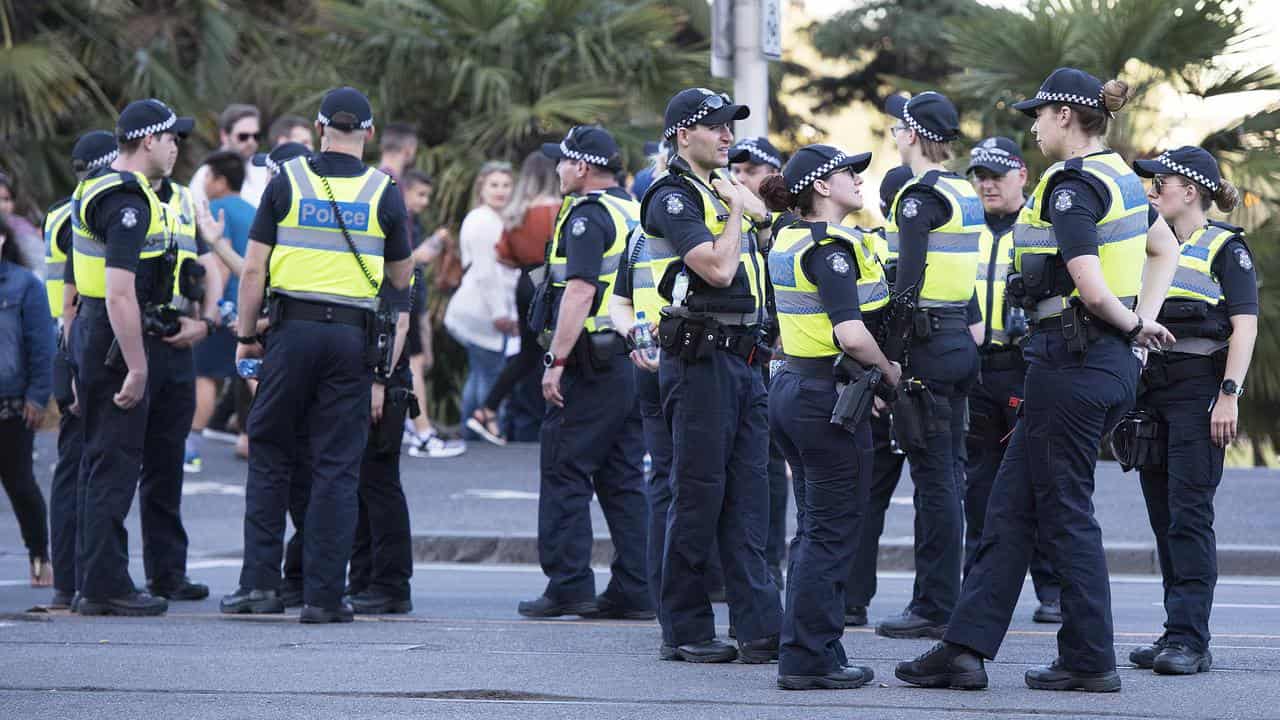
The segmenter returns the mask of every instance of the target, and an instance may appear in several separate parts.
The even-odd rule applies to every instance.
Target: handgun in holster
[[[852,358],[842,352],[836,359],[833,374],[835,378],[838,395],[830,420],[831,424],[840,426],[846,433],[855,434],[859,425],[868,420],[872,411],[877,389],[884,375],[878,367],[864,368]]]

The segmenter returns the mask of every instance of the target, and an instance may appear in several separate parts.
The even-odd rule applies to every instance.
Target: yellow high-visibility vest
[[[160,202],[147,179],[140,173],[107,169],[84,178],[72,195],[73,211],[73,255],[74,271],[78,292],[84,297],[102,299],[106,297],[106,239],[94,236],[88,224],[91,209],[108,192],[126,185],[135,186],[147,200],[150,216],[144,244],[139,256],[144,261],[160,257],[172,241],[173,233],[172,223],[164,203]]]
[[[908,181],[895,197],[890,221],[886,228],[886,249],[888,258],[897,259],[898,223],[902,213],[901,203],[906,192],[917,186],[930,187],[949,207],[951,212],[947,222],[929,232],[925,273],[919,292],[919,307],[964,307],[970,299],[974,290],[969,278],[976,277],[979,255],[980,236],[985,226],[985,215],[978,195],[968,180],[935,174],[927,174]],[[914,283],[915,279],[899,278],[899,282]]]
[[[52,317],[58,318],[62,316],[63,296],[67,256],[57,244],[57,238],[62,229],[70,221],[73,205],[70,198],[66,198],[51,208],[44,218],[43,233],[45,245],[46,277],[45,285]]]
[[[603,190],[565,199],[558,214],[553,235],[551,251],[548,258],[548,271],[552,286],[562,291],[568,281],[566,274],[568,260],[563,233],[574,229],[572,225],[566,228],[566,224],[574,209],[589,203],[598,203],[605,209],[613,225],[612,237],[602,257],[600,270],[597,280],[597,291],[593,305],[584,322],[585,329],[590,333],[613,329],[613,325],[609,316],[607,299],[611,293],[622,255],[627,247],[627,239],[632,229],[638,225],[639,204],[632,200],[614,197]],[[585,218],[580,217],[573,222],[586,222]]]

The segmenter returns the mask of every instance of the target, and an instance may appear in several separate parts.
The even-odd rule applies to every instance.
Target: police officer
[[[776,294],[779,325],[788,359],[774,380],[769,400],[771,429],[794,473],[799,530],[792,551],[780,651],[778,684],[782,689],[855,688],[874,678],[870,668],[849,665],[841,642],[844,626],[844,590],[868,497],[872,464],[870,404],[860,419],[848,418],[842,426],[833,421],[839,388],[860,378],[864,366],[881,369],[890,388],[898,383],[902,368],[885,357],[867,327],[889,301],[888,286],[874,252],[874,240],[859,229],[841,225],[845,216],[862,208],[859,173],[870,163],[870,153],[849,155],[831,145],[809,145],[796,152],[780,176],[766,179],[760,190],[770,210],[796,212],[800,219],[779,232],[769,253],[769,269]],[[832,368],[836,360],[856,366],[858,378]]]
[[[885,516],[898,483],[906,456],[893,439],[891,412],[885,407],[871,418],[873,446],[872,476],[868,505],[861,524],[859,541],[855,543],[854,558],[845,589],[845,624],[851,626],[862,626],[868,623],[867,608],[877,589],[876,570],[880,537],[884,528]],[[893,202],[900,190],[914,176],[909,165],[900,165],[888,171],[881,181],[879,191],[880,213],[891,225]],[[883,267],[886,280],[891,287],[896,275],[898,236],[896,229],[891,233],[881,227],[874,235],[877,259]]]
[[[707,89],[690,88],[673,95],[664,112],[664,137],[674,150],[668,173],[656,181],[643,197],[641,214],[660,294],[670,303],[660,324],[661,358],[660,380],[664,410],[673,435],[672,499],[664,557],[661,606],[664,641],[659,657],[696,662],[768,662],[776,657],[780,619],[780,594],[768,571],[764,551],[768,508],[767,453],[767,400],[758,363],[766,360],[761,328],[765,318],[765,267],[755,228],[769,222],[766,208],[724,172],[733,136],[729,123],[749,115],[749,109]],[[713,537],[719,542],[731,620],[737,631],[738,648],[715,639],[714,615],[703,581]]]
[[[781,589],[784,584],[782,566],[787,544],[787,508],[788,488],[785,458],[777,444],[771,437],[769,445],[768,477],[769,483],[770,510],[766,536],[766,559],[775,582]],[[784,158],[766,137],[747,137],[737,141],[730,151],[730,169],[735,181],[760,198],[760,184],[768,177],[781,174]],[[771,232],[775,237],[778,232],[795,220],[794,215],[786,211],[771,212]],[[772,346],[777,339],[776,314],[771,302],[767,300],[772,321],[767,324],[765,342]],[[772,363],[762,364],[767,390],[770,382],[769,374]]]
[[[972,149],[966,173],[982,200],[986,222],[980,238],[976,292],[983,319],[975,326],[982,372],[969,397],[969,429],[966,441],[967,456],[964,506],[966,520],[964,573],[972,567],[981,536],[992,483],[999,467],[1024,394],[1025,367],[1019,342],[1026,333],[1025,310],[1005,302],[1006,275],[1012,258],[1013,226],[1024,201],[1027,170],[1018,145],[1007,137],[990,137]],[[1036,623],[1061,623],[1060,585],[1053,574],[1045,542],[1037,542],[1030,569],[1039,604],[1032,617]]]
[[[1132,405],[1140,364],[1131,345],[1156,348],[1174,339],[1155,318],[1176,263],[1176,245],[1159,218],[1149,233],[1149,211],[1139,180],[1122,159],[1103,144],[1109,117],[1126,103],[1127,86],[1117,80],[1104,83],[1081,70],[1064,68],[1052,72],[1035,96],[1014,106],[1035,119],[1032,130],[1044,154],[1056,162],[1043,175],[1015,223],[1010,297],[1035,309],[1036,329],[1023,348],[1028,364],[1023,411],[991,491],[984,533],[944,640],[915,660],[898,664],[895,676],[912,684],[931,687],[982,688],[988,683],[982,659],[994,658],[1010,621],[1038,537],[1047,541],[1053,567],[1062,584],[1063,627],[1059,630],[1057,659],[1049,666],[1030,669],[1024,679],[1033,689],[1111,692],[1121,687],[1115,668],[1109,582],[1099,528],[1092,507],[1093,477],[1101,436]]]
[[[644,442],[633,373],[622,337],[616,333],[608,312],[608,301],[630,230],[638,223],[638,205],[615,180],[622,161],[615,140],[603,127],[576,126],[560,142],[543,144],[542,154],[556,160],[561,192],[567,195],[557,219],[547,263],[547,289],[533,312],[536,330],[551,336],[544,358],[542,388],[547,407],[541,430],[541,474],[538,541],[540,562],[549,582],[539,598],[519,603],[518,612],[525,617],[553,617],[568,614],[610,618],[651,619],[655,616],[645,577],[645,506],[643,468]],[[592,537],[589,504],[593,489],[605,515],[615,550],[609,585],[597,598],[591,560]]]
[[[893,409],[895,437],[908,458],[915,491],[915,585],[910,603],[901,615],[882,620],[875,632],[891,638],[940,637],[959,591],[963,530],[962,506],[965,410],[969,388],[977,375],[978,357],[968,325],[978,319],[973,281],[978,266],[978,241],[983,225],[982,204],[966,179],[946,170],[942,163],[951,157],[950,143],[958,138],[958,113],[944,95],[930,91],[912,97],[890,96],[885,110],[900,121],[891,128],[903,163],[911,166],[914,177],[900,190],[893,204],[891,232],[896,232],[899,241],[894,293],[914,301],[911,313],[896,313],[889,321],[887,355],[903,360],[908,381]]]
[[[1179,339],[1165,353],[1150,355],[1137,405],[1167,427],[1167,460],[1160,466],[1140,468],[1142,487],[1156,541],[1164,587],[1165,631],[1155,643],[1135,649],[1129,656],[1133,664],[1164,674],[1193,674],[1211,669],[1208,623],[1217,576],[1213,499],[1222,476],[1225,447],[1236,437],[1238,408],[1257,333],[1258,291],[1255,267],[1241,228],[1205,218],[1211,203],[1226,214],[1238,204],[1239,192],[1221,176],[1216,160],[1200,147],[1181,147],[1132,164],[1139,175],[1154,178],[1147,198],[1171,227],[1181,244],[1178,267],[1159,318]]]
[[[139,511],[141,523],[144,565],[151,594],[171,600],[191,601],[204,599],[210,592],[206,585],[193,582],[186,576],[188,539],[181,517],[181,506],[185,441],[195,409],[195,378],[193,345],[212,335],[219,315],[216,300],[221,294],[223,282],[218,264],[197,231],[195,207],[190,189],[172,181],[167,174],[152,179],[154,191],[172,222],[177,252],[177,266],[170,300],[161,311],[168,327],[160,332],[147,335],[148,395],[155,400],[149,404],[146,436],[139,488]]]
[[[43,228],[46,252],[46,284],[51,312],[58,325],[57,351],[54,356],[54,395],[60,411],[57,451],[58,455],[51,486],[49,515],[51,535],[51,563],[53,567],[54,595],[49,607],[55,609],[70,608],[77,588],[76,555],[79,495],[83,488],[79,481],[83,439],[83,428],[73,386],[74,367],[69,339],[78,304],[73,265],[68,259],[72,249],[72,212],[74,207],[70,195],[51,206],[45,217]],[[119,154],[113,133],[99,130],[87,132],[79,137],[72,150],[72,169],[79,182],[90,172],[110,165]]]
[[[180,118],[158,99],[131,102],[118,117],[116,133],[121,153],[109,166],[90,172],[73,193],[73,265],[80,305],[72,331],[78,395],[84,432],[82,466],[81,524],[79,528],[78,559],[82,574],[78,611],[86,615],[157,615],[167,611],[167,600],[137,590],[129,574],[125,519],[138,483],[148,429],[148,350],[155,346],[144,335],[144,313],[153,320],[173,290],[177,251],[173,220],[152,189],[152,179],[168,175],[178,155],[177,137],[191,132],[192,118]]]
[[[262,358],[258,389],[248,421],[250,453],[246,493],[245,554],[239,590],[221,601],[223,612],[283,612],[279,589],[285,511],[301,433],[305,432],[313,464],[304,543],[304,605],[300,618],[305,623],[350,622],[353,608],[342,601],[345,571],[355,533],[360,460],[368,437],[374,361],[390,334],[376,314],[383,272],[397,290],[408,288],[412,266],[402,198],[390,177],[361,163],[363,149],[374,133],[372,108],[365,95],[345,86],[326,93],[315,124],[321,135],[321,154],[312,158],[294,158],[268,185],[253,226],[240,284],[237,359]],[[255,328],[269,270],[271,327],[264,339]]]

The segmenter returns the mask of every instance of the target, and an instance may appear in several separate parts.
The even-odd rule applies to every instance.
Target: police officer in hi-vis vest
[[[118,157],[107,166],[90,172],[75,190],[72,199],[74,276],[81,302],[71,331],[77,393],[83,422],[81,522],[78,528],[77,553],[80,572],[78,611],[86,615],[155,615],[165,613],[168,601],[137,590],[128,571],[127,534],[123,524],[139,481],[149,427],[149,356],[156,346],[152,339],[165,332],[162,308],[172,300],[177,264],[176,219],[152,190],[152,182],[168,175],[177,159],[179,136],[188,134],[193,126],[192,118],[180,118],[159,99],[130,102],[117,120]]]
[[[616,141],[603,127],[576,126],[560,142],[543,144],[541,153],[556,160],[561,192],[566,195],[555,225],[541,293],[531,313],[535,331],[550,339],[545,348],[542,388],[547,407],[541,430],[541,475],[538,526],[539,559],[549,582],[539,598],[519,603],[518,612],[525,617],[551,617],[568,614],[607,618],[651,619],[655,616],[645,574],[646,511],[643,470],[644,442],[633,371],[622,336],[616,332],[609,315],[609,297],[630,232],[638,223],[639,206],[615,180],[622,161]],[[597,597],[591,562],[592,543],[590,504],[593,491],[605,516],[615,551],[609,584]]]
[[[930,90],[910,98],[890,96],[885,111],[898,121],[891,129],[903,163],[910,166],[914,176],[895,197],[888,233],[896,234],[898,246],[894,292],[913,301],[913,309],[888,319],[886,355],[903,362],[906,381],[893,408],[894,434],[908,459],[915,490],[915,583],[910,603],[900,615],[881,620],[875,632],[891,638],[941,637],[959,590],[963,539],[961,496],[964,484],[964,434],[967,394],[978,373],[978,357],[968,326],[980,320],[975,295],[979,236],[983,228],[982,205],[969,182],[942,165],[952,156],[950,144],[959,137],[957,110],[945,96]]]
[[[77,589],[76,553],[79,498],[84,486],[79,482],[83,440],[83,427],[73,385],[75,369],[71,355],[70,332],[78,307],[73,264],[70,260],[72,249],[72,198],[68,196],[54,204],[47,212],[43,226],[46,255],[46,285],[51,312],[57,323],[58,335],[53,364],[54,396],[60,411],[57,451],[58,455],[50,490],[49,515],[54,594],[49,607],[55,609],[69,609]],[[71,152],[72,168],[79,182],[92,171],[108,166],[118,155],[117,141],[111,132],[99,130],[85,133],[78,138]]]
[[[244,561],[238,591],[222,600],[222,612],[284,612],[279,590],[285,512],[301,434],[306,436],[312,469],[304,546],[304,604],[300,620],[309,623],[350,622],[352,606],[342,601],[345,574],[356,526],[359,470],[370,427],[370,416],[385,388],[374,384],[374,367],[389,371],[385,354],[393,343],[395,302],[389,313],[378,297],[384,275],[397,291],[408,289],[412,268],[406,218],[400,192],[389,176],[362,163],[363,147],[374,135],[372,108],[366,96],[351,87],[330,90],[322,101],[316,124],[322,140],[319,155],[288,160],[266,189],[251,231],[240,287],[237,361],[260,357],[259,385],[248,420],[250,451],[246,501]],[[270,273],[269,331],[261,338],[255,328]]]
[[[778,321],[787,360],[773,380],[769,402],[771,430],[793,472],[799,530],[791,549],[777,683],[782,689],[844,689],[862,686],[874,677],[870,668],[849,665],[841,640],[844,628],[845,582],[850,572],[872,476],[872,443],[870,421],[874,392],[882,385],[890,389],[901,379],[901,366],[885,358],[868,326],[877,322],[890,293],[875,251],[874,235],[842,224],[846,216],[862,208],[859,173],[870,163],[870,153],[849,155],[831,145],[810,145],[800,149],[786,165],[781,176],[765,179],[760,191],[770,210],[794,212],[799,220],[778,231],[769,254],[769,270],[775,292]],[[885,380],[865,387],[861,411],[840,409],[837,398],[853,393],[869,368],[878,368]]]
[[[1164,674],[1193,674],[1211,669],[1208,623],[1217,576],[1213,499],[1222,477],[1225,448],[1237,435],[1238,404],[1257,335],[1258,279],[1242,228],[1205,217],[1211,205],[1228,214],[1239,202],[1239,191],[1221,175],[1216,159],[1200,147],[1181,147],[1132,164],[1139,175],[1153,179],[1147,198],[1173,230],[1181,245],[1178,268],[1159,317],[1178,340],[1163,353],[1149,355],[1136,407],[1164,426],[1164,462],[1140,469],[1141,482],[1156,543],[1164,587],[1165,631],[1158,640],[1129,653],[1131,663]]]
[[[1031,130],[1045,155],[1056,162],[1042,176],[1015,223],[1013,270],[1008,287],[1010,300],[1030,309],[1036,328],[1023,347],[1027,368],[1023,409],[991,491],[983,535],[943,641],[913,661],[898,664],[896,677],[923,687],[982,688],[988,683],[982,660],[994,658],[1006,633],[1038,538],[1046,542],[1052,567],[1062,584],[1062,622],[1055,661],[1026,672],[1025,681],[1032,689],[1113,692],[1121,688],[1115,665],[1109,582],[1099,526],[1093,513],[1094,474],[1102,435],[1132,406],[1141,363],[1133,347],[1159,349],[1175,339],[1155,318],[1177,264],[1176,242],[1165,224],[1149,210],[1141,182],[1119,155],[1104,145],[1109,118],[1126,103],[1127,86],[1115,79],[1106,84],[1078,69],[1062,68],[1051,74],[1034,97],[1014,106],[1036,120]]]
[[[731,123],[748,115],[749,109],[705,88],[689,88],[671,97],[664,114],[664,137],[674,150],[668,173],[655,181],[642,199],[642,215],[654,277],[665,303],[659,334],[662,347],[660,377],[663,405],[673,438],[672,500],[665,548],[660,609],[664,636],[660,658],[696,662],[768,662],[776,657],[781,613],[779,591],[768,571],[764,553],[769,496],[766,471],[768,447],[767,399],[759,364],[768,360],[761,327],[765,320],[765,265],[756,230],[770,221],[761,201],[738,185],[724,170],[733,138]],[[704,578],[713,537],[719,542],[732,626],[736,628],[738,648],[716,639],[713,613]]]
[[[980,240],[976,292],[983,319],[975,335],[981,362],[981,374],[968,399],[969,419],[964,507],[966,519],[964,573],[972,567],[982,532],[992,483],[998,470],[1023,397],[1025,366],[1020,343],[1027,332],[1025,311],[1006,302],[1006,278],[1012,258],[1013,226],[1023,205],[1027,171],[1018,145],[1007,137],[989,137],[971,150],[967,173],[984,206],[985,224]],[[1039,603],[1032,620],[1043,623],[1062,622],[1059,603],[1060,585],[1054,576],[1045,544],[1039,541],[1029,568]]]

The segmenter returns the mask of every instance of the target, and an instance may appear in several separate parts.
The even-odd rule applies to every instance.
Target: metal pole
[[[734,99],[737,103],[747,105],[751,111],[750,117],[735,124],[735,135],[739,137],[767,135],[768,129],[768,63],[761,53],[761,0],[717,0],[721,2],[733,2],[733,31]]]

